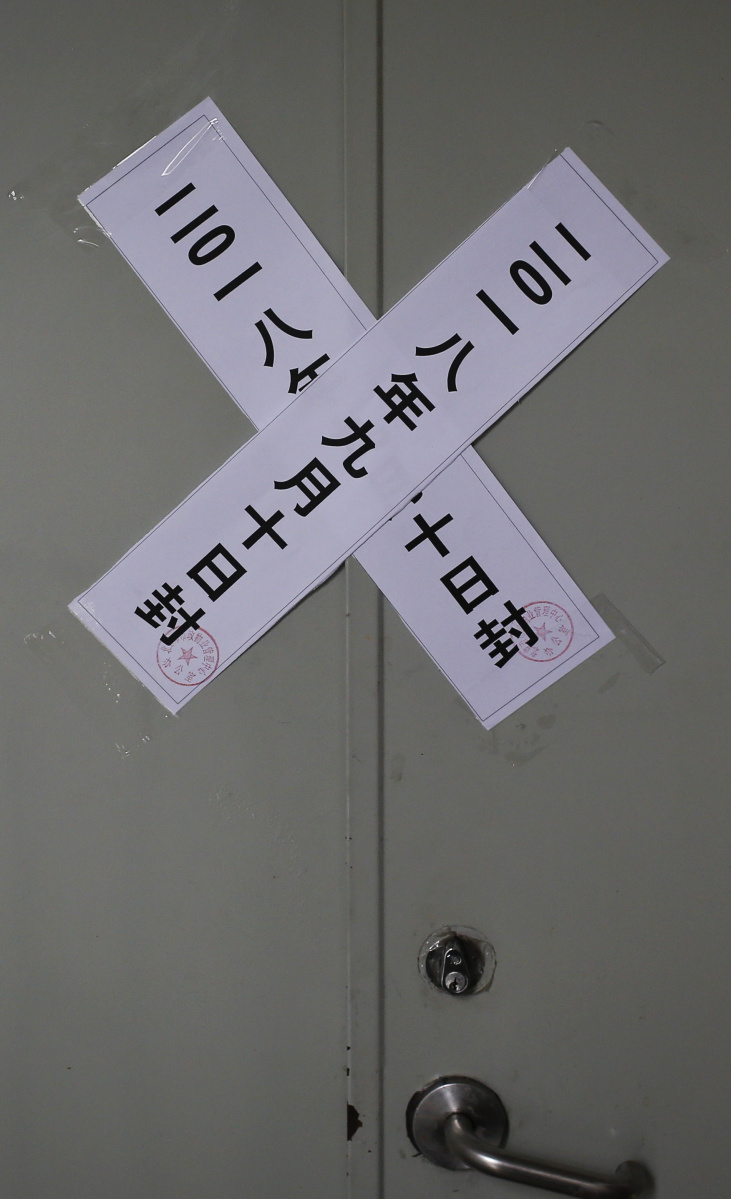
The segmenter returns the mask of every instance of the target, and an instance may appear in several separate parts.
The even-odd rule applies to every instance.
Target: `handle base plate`
[[[412,1097],[406,1112],[407,1131],[410,1139],[419,1152],[432,1163],[453,1170],[470,1169],[447,1146],[443,1131],[448,1116],[459,1113],[469,1116],[475,1127],[475,1134],[495,1149],[503,1145],[508,1136],[508,1116],[497,1094],[483,1084],[467,1077],[454,1075],[438,1079]]]

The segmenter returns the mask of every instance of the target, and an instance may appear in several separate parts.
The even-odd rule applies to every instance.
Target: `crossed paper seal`
[[[260,431],[71,605],[72,611],[172,711],[178,711],[353,552],[484,725],[489,728],[609,641],[611,633],[470,445],[664,264],[665,254],[571,151],[564,151],[377,322],[214,104],[206,100],[84,193],[81,201]]]

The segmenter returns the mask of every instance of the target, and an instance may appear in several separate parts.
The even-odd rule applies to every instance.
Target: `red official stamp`
[[[525,618],[536,638],[535,644],[527,646],[522,638],[519,644],[519,652],[524,657],[537,662],[551,661],[562,655],[570,646],[574,633],[574,625],[569,615],[561,606],[549,601],[535,601],[525,605]]]
[[[219,660],[218,646],[212,636],[203,629],[188,630],[170,646],[166,646],[159,642],[157,649],[157,663],[162,672],[169,680],[182,686],[195,686],[206,680],[217,668]]]

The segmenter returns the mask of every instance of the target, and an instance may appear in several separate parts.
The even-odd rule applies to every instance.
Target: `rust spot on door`
[[[362,1126],[362,1121],[358,1111],[352,1104],[348,1103],[347,1108],[347,1140],[351,1141],[357,1132]]]

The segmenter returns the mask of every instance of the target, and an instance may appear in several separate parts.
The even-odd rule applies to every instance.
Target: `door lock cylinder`
[[[464,995],[476,991],[483,979],[486,963],[485,943],[482,938],[468,936],[452,930],[445,930],[429,939],[425,954],[422,950],[423,972],[430,983],[437,988],[451,995]]]

